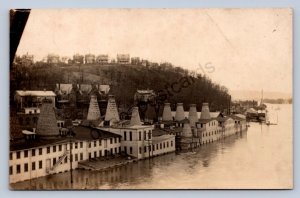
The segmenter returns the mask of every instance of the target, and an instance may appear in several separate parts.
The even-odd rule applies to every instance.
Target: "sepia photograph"
[[[289,8],[135,8],[93,9],[14,9],[10,10],[9,140],[9,190],[80,190],[193,189],[293,189],[293,10]]]

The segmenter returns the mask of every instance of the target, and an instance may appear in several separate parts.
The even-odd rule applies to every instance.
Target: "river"
[[[80,170],[73,171],[74,183],[70,184],[70,172],[63,173],[17,183],[12,185],[12,189],[119,189],[228,189],[248,189],[291,188],[293,185],[293,168],[292,164],[293,157],[292,153],[293,149],[292,145],[293,141],[293,128],[292,105],[282,104],[284,105],[268,105],[271,120],[277,122],[277,114],[278,116],[278,124],[268,126],[264,124],[254,123],[250,123],[249,131],[234,135],[223,140],[202,146],[193,153],[173,153],[132,163],[125,166],[116,168],[103,172]]]

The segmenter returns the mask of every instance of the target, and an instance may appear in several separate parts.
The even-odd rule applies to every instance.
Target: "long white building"
[[[70,164],[72,161],[72,169],[76,169],[78,166],[78,162],[93,158],[120,153],[121,137],[115,134],[102,131],[98,129],[80,126],[75,129],[76,136],[73,138],[63,138],[51,140],[40,140],[32,138],[26,138],[31,140],[29,140],[12,143],[10,147],[9,173],[10,183],[18,182],[52,174],[69,171],[71,166]]]

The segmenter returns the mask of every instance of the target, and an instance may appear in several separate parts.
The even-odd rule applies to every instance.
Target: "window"
[[[169,142],[167,142],[167,149],[169,146]]]
[[[117,138],[114,138],[114,143],[117,143]]]
[[[114,139],[110,138],[110,144],[113,144],[113,140]]]
[[[47,147],[47,153],[50,153],[50,147]]]
[[[99,157],[102,157],[102,150],[99,150]]]
[[[95,140],[94,142],[94,147],[98,146],[97,145],[97,142]]]
[[[110,154],[113,154],[113,149],[111,147],[110,152]]]
[[[34,171],[36,169],[35,162],[32,162],[32,170]]]
[[[19,150],[17,153],[17,159],[20,159],[21,154]]]
[[[165,142],[163,142],[163,148],[165,148]]]
[[[141,131],[139,131],[139,141],[141,141]]]
[[[133,152],[133,150],[131,146],[130,148],[130,154],[134,153]]]
[[[78,161],[78,154],[75,154],[75,161]]]
[[[80,160],[83,160],[83,153],[80,153]],[[101,152],[101,151],[100,150],[100,152]]]
[[[159,148],[157,143],[156,146],[156,150],[160,149]]]
[[[73,143],[70,143],[70,149],[73,149]]]
[[[149,130],[148,137],[148,139],[151,139],[151,130]]]
[[[144,131],[144,140],[146,140],[146,131]]]
[[[129,135],[129,141],[132,141],[132,132],[130,130]]]
[[[42,155],[42,148],[39,148],[39,155]]]
[[[94,158],[98,157],[97,156],[97,152],[95,150],[94,152]]]
[[[89,142],[88,148],[91,148],[91,142]]]
[[[119,153],[121,153],[121,147],[119,147]]]
[[[147,152],[147,149],[145,145],[144,148],[144,153]]]
[[[25,163],[24,166],[24,172],[28,172],[28,163]]]
[[[171,147],[173,147],[173,141],[171,141]]]
[[[21,171],[21,165],[18,164],[16,167],[16,171],[18,175]]]
[[[42,169],[42,161],[39,161],[39,169]]]
[[[56,158],[53,158],[53,167],[56,163]]]
[[[117,146],[115,149],[115,153],[117,153]]]
[[[11,165],[9,169],[9,174],[12,175],[13,173],[13,167]]]
[[[125,130],[124,133],[124,141],[127,141],[127,136],[126,138],[127,134]]]
[[[91,159],[91,153],[89,151],[89,159]]]
[[[127,155],[127,148],[128,147],[124,146],[124,151]]]
[[[151,147],[152,148],[150,144],[149,146],[149,151],[151,151]]]
[[[155,145],[152,145],[152,148],[154,152],[155,150]]]
[[[35,152],[36,153],[34,148],[33,150],[32,148],[31,152],[31,156],[35,156]]]
[[[139,154],[143,153],[142,152],[142,150],[140,146],[139,148]]]
[[[75,142],[75,149],[79,148],[78,147],[78,142]]]
[[[13,154],[14,153],[10,152],[10,160],[14,159],[13,158]]]
[[[64,163],[67,163],[67,157],[64,158]]]
[[[56,146],[57,145],[53,146],[53,152],[56,152]]]
[[[160,143],[160,149],[162,149],[162,143]]]
[[[80,148],[83,148],[83,142],[80,142]],[[100,144],[101,146],[101,142],[100,140]]]
[[[62,151],[62,145],[57,146],[59,147],[59,151]]]

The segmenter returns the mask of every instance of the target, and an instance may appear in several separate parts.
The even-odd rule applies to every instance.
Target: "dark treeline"
[[[175,109],[175,104],[178,102],[184,103],[184,109],[188,111],[189,105],[193,103],[197,105],[197,109],[200,110],[203,102],[208,102],[212,111],[221,111],[227,108],[230,101],[230,96],[226,87],[214,83],[206,76],[199,74],[191,74],[186,70],[179,67],[149,66],[148,67],[137,65],[119,65],[115,64],[103,65],[79,65],[65,66],[67,65],[53,66],[42,63],[37,63],[29,67],[23,67],[19,65],[13,66],[11,70],[11,94],[20,89],[35,90],[55,90],[55,83],[98,83],[111,85],[111,89],[110,93],[115,95],[118,104],[125,105],[125,107],[133,106],[134,100],[134,95],[137,89],[151,89],[161,96],[159,102],[169,102],[173,105],[172,108]]]
[[[264,104],[265,103],[276,104],[284,104],[289,103],[287,104],[292,104],[292,98],[288,99],[285,99],[280,98],[276,99],[263,99]]]

